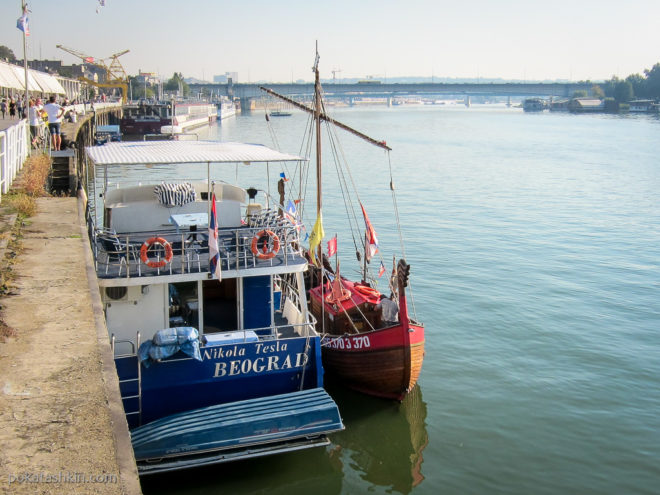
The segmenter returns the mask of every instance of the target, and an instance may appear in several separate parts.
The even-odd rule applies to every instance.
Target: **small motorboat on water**
[[[86,156],[96,174],[88,180],[88,226],[109,338],[113,349],[121,395],[140,475],[162,472],[328,445],[327,434],[344,429],[336,404],[324,390],[320,335],[307,308],[304,274],[308,267],[296,227],[267,205],[277,205],[264,191],[263,206],[258,191],[222,181],[233,176],[237,164],[262,165],[303,159],[259,145],[197,141],[148,141],[140,142],[114,142],[86,148]],[[196,164],[206,163],[206,179],[188,179],[173,173],[173,166],[183,171]]]

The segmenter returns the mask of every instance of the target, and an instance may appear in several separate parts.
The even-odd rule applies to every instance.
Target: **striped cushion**
[[[160,185],[155,186],[154,191],[160,203],[167,207],[182,206],[188,203],[196,201],[196,194],[194,188],[191,183],[183,183],[179,184],[162,182]]]

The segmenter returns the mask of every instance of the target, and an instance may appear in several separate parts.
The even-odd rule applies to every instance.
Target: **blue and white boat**
[[[196,141],[114,142],[86,149],[89,177],[88,224],[109,337],[114,353],[121,394],[140,475],[328,445],[327,434],[344,429],[336,404],[324,390],[320,337],[307,307],[303,275],[308,266],[302,252],[298,226],[279,214],[278,205],[266,193],[221,181],[246,163],[256,167],[286,161],[300,162],[302,158],[275,151],[261,145]],[[205,169],[206,179],[179,180],[179,170]],[[142,184],[126,184],[126,177],[143,168]],[[218,268],[210,269],[209,259],[214,258]]]
[[[233,100],[226,96],[221,96],[219,100],[216,104],[217,108],[217,117],[218,121],[220,121],[236,115],[237,111],[236,106]]]

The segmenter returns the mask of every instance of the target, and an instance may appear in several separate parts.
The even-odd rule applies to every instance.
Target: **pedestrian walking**
[[[48,103],[43,107],[48,116],[48,126],[52,140],[52,146],[55,151],[59,151],[61,147],[61,120],[65,110],[64,108],[55,102],[55,96],[51,96]]]
[[[9,113],[10,119],[12,119],[13,120],[16,115],[16,103],[13,97],[10,99],[9,108]]]
[[[0,103],[0,112],[2,115],[2,119],[5,119],[7,111],[7,104],[6,99],[2,99],[2,100]]]
[[[29,119],[30,131],[32,138],[31,142],[33,147],[38,147],[38,143],[41,143],[43,120],[41,117],[42,105],[38,103],[31,99],[29,102],[28,117]]]

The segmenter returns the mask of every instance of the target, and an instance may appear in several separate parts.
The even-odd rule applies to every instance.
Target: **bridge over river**
[[[578,90],[585,90],[589,93],[594,83],[393,83],[371,82],[368,83],[323,83],[324,93],[327,98],[351,98],[364,97],[377,98],[455,96],[460,97],[481,96],[500,96],[512,98],[545,97],[569,98]],[[265,94],[258,87],[264,86],[283,95],[303,97],[313,95],[314,87],[312,83],[256,83],[218,84],[207,83],[203,84],[190,84],[191,92],[196,93],[202,92],[235,97],[245,100],[260,98]]]

